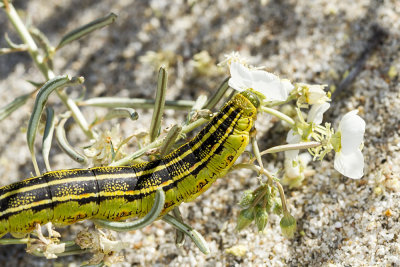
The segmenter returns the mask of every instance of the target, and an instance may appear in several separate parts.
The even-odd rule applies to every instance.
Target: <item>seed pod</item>
[[[257,226],[259,232],[262,232],[265,228],[268,222],[268,213],[265,208],[264,208],[260,206],[256,206],[255,211],[255,222]]]
[[[283,214],[282,213],[282,204],[280,198],[276,198],[273,202],[273,213],[277,215]]]
[[[293,238],[295,232],[297,227],[297,224],[295,219],[292,215],[287,212],[285,212],[283,217],[280,222],[280,225],[282,232],[283,235],[288,238]]]
[[[245,209],[240,212],[237,222],[236,230],[239,231],[243,230],[245,228],[251,224],[254,219],[254,208],[247,208],[249,209]]]
[[[255,197],[252,190],[247,190],[245,191],[244,191],[241,199],[239,203],[240,207],[243,208],[247,208],[251,205],[254,200]]]

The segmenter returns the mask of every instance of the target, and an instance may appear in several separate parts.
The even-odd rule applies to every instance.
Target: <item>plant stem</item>
[[[286,203],[286,199],[282,185],[277,181],[275,181],[275,183],[278,189],[280,196],[282,204],[282,207],[283,213],[288,212],[287,204]]]
[[[263,106],[261,108],[262,112],[263,111],[270,114],[275,116],[281,119],[282,120],[286,121],[288,123],[292,126],[296,125],[295,124],[295,121],[291,118],[283,113],[275,109],[270,108]]]
[[[54,78],[55,74],[43,60],[43,57],[39,53],[38,47],[29,32],[20,18],[17,12],[11,3],[7,3],[5,6],[5,10],[9,19],[13,25],[20,37],[27,46],[28,47],[28,51],[36,65],[42,73],[47,81],[48,80]],[[86,120],[74,101],[67,96],[62,90],[57,90],[56,92],[59,97],[62,101],[72,113],[73,117],[87,137],[91,139],[95,137],[95,135],[90,129],[88,124]]]
[[[5,6],[5,10],[9,19],[18,33],[20,37],[23,41],[28,47],[28,51],[37,66],[47,79],[51,79],[55,76],[53,72],[49,69],[43,61],[43,57],[40,56],[38,48],[35,42],[29,32],[20,18],[17,12],[11,3],[9,3]]]

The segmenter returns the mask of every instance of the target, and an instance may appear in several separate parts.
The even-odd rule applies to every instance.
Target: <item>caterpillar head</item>
[[[247,90],[240,93],[241,94],[247,98],[253,105],[257,110],[260,106],[260,100],[258,96],[256,94],[249,90]]]
[[[260,106],[261,101],[257,95],[249,90],[246,90],[236,95],[234,99],[232,100],[241,108],[243,112],[242,114],[248,117],[255,119],[257,114],[257,111]]]

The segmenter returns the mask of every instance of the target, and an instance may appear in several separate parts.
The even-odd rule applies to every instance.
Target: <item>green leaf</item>
[[[230,77],[229,77],[224,80],[215,93],[206,103],[203,107],[203,109],[209,109],[209,110],[213,109],[216,105],[221,99],[225,94],[229,87],[228,82]]]
[[[162,188],[158,188],[156,192],[153,206],[152,207],[148,214],[146,214],[143,218],[130,222],[120,222],[110,221],[98,219],[92,219],[93,222],[98,226],[116,231],[123,232],[130,231],[142,228],[150,224],[159,217],[160,214],[164,207],[165,199],[165,194]]]
[[[47,107],[46,110],[46,123],[43,137],[42,142],[42,153],[46,167],[47,171],[51,171],[50,165],[49,162],[49,155],[55,127],[54,112],[54,111],[51,107]]]
[[[192,240],[200,250],[201,252],[205,254],[209,254],[210,252],[207,243],[201,234],[188,225],[181,222],[176,218],[168,214],[161,218],[166,222],[172,225],[183,232],[189,237],[192,239]]]
[[[111,13],[106,16],[102,18],[97,19],[74,30],[64,35],[59,44],[57,45],[56,50],[57,50],[66,45],[70,43],[83,37],[96,30],[106,26],[112,23],[116,20],[117,16],[116,14],[112,13]]]
[[[26,94],[25,94],[14,99],[12,102],[1,108],[0,109],[0,121],[4,119],[10,115],[16,110],[25,104],[31,95],[30,93]]]
[[[155,140],[159,134],[161,126],[161,122],[164,109],[165,101],[166,89],[168,77],[165,68],[161,67],[159,71],[157,88],[155,105],[151,122],[149,134],[150,134],[150,140],[151,142]]]
[[[71,158],[79,163],[84,164],[87,162],[87,158],[76,151],[69,143],[66,137],[64,126],[66,121],[68,120],[68,116],[67,118],[62,119],[56,129],[56,138],[61,149]]]
[[[72,78],[67,75],[62,76],[58,76],[46,82],[39,91],[36,97],[34,107],[29,122],[28,126],[27,135],[28,146],[32,155],[34,152],[34,143],[37,130],[39,123],[40,118],[42,114],[43,110],[49,96],[54,90],[67,86],[83,83],[84,80],[83,77],[74,77]]]
[[[129,118],[132,120],[137,120],[138,118],[138,114],[134,109],[130,108],[114,108],[105,115],[104,120],[110,120],[116,118]]]

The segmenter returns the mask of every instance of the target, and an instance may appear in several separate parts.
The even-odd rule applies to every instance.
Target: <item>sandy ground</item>
[[[278,217],[272,216],[265,232],[259,235],[253,227],[237,234],[234,229],[239,208],[237,204],[242,191],[257,186],[257,178],[250,172],[236,172],[219,181],[195,202],[181,205],[185,221],[202,233],[208,242],[211,250],[210,255],[204,255],[188,240],[181,251],[174,246],[174,231],[161,221],[139,231],[118,235],[121,239],[131,242],[132,246],[124,252],[125,262],[121,266],[394,266],[400,265],[399,222],[400,183],[399,123],[400,119],[400,2],[396,0],[317,1],[268,1],[209,1],[137,1],[131,0],[109,1],[63,1],[59,4],[37,0],[33,1],[15,1],[15,6],[20,9],[25,19],[43,31],[54,45],[66,31],[112,12],[119,14],[116,23],[60,50],[55,65],[56,74],[82,75],[86,78],[87,97],[106,96],[154,97],[157,65],[142,61],[148,51],[161,52],[169,72],[168,99],[194,99],[201,94],[211,95],[226,75],[211,68],[207,73],[197,73],[193,61],[194,55],[206,50],[215,62],[223,60],[223,55],[237,50],[254,65],[263,65],[269,71],[296,82],[302,82],[335,85],[341,92],[335,96],[326,119],[337,125],[343,113],[356,108],[367,123],[364,153],[366,163],[364,179],[358,180],[346,179],[333,170],[332,157],[312,165],[318,173],[307,179],[301,187],[286,191],[291,211],[298,221],[298,232],[293,240],[287,240],[280,233]],[[23,131],[26,126],[33,104],[32,100],[0,124],[0,184],[5,185],[28,177],[33,170]],[[17,96],[31,91],[32,87],[26,80],[41,81],[42,77],[25,52],[0,56],[0,97],[2,105],[10,102]],[[0,246],[0,264],[10,266],[78,266],[87,256],[65,257],[49,261],[25,254],[23,245]],[[283,143],[281,128],[266,116],[257,122],[259,144],[262,149]],[[147,126],[151,113],[140,110],[141,119],[134,123],[124,120],[120,122],[124,136]],[[55,143],[51,155],[51,162],[54,169],[79,167],[62,154]],[[14,41],[18,40],[4,12],[0,12],[0,36],[6,31]],[[163,124],[168,125],[182,120],[184,113],[168,111]],[[83,226],[78,224],[61,230],[66,239],[72,239]],[[75,127],[68,134],[73,144],[82,145],[85,139]],[[272,171],[281,167],[281,157],[266,159],[265,164]],[[231,255],[225,250],[237,245],[245,246],[244,256]],[[52,96],[49,103],[55,106],[57,111],[65,110],[56,96]],[[90,119],[104,111],[86,108],[85,115]],[[79,90],[71,89],[70,94],[78,98]],[[0,46],[6,46],[4,38],[0,38]],[[350,78],[343,82],[343,78],[350,73]]]

